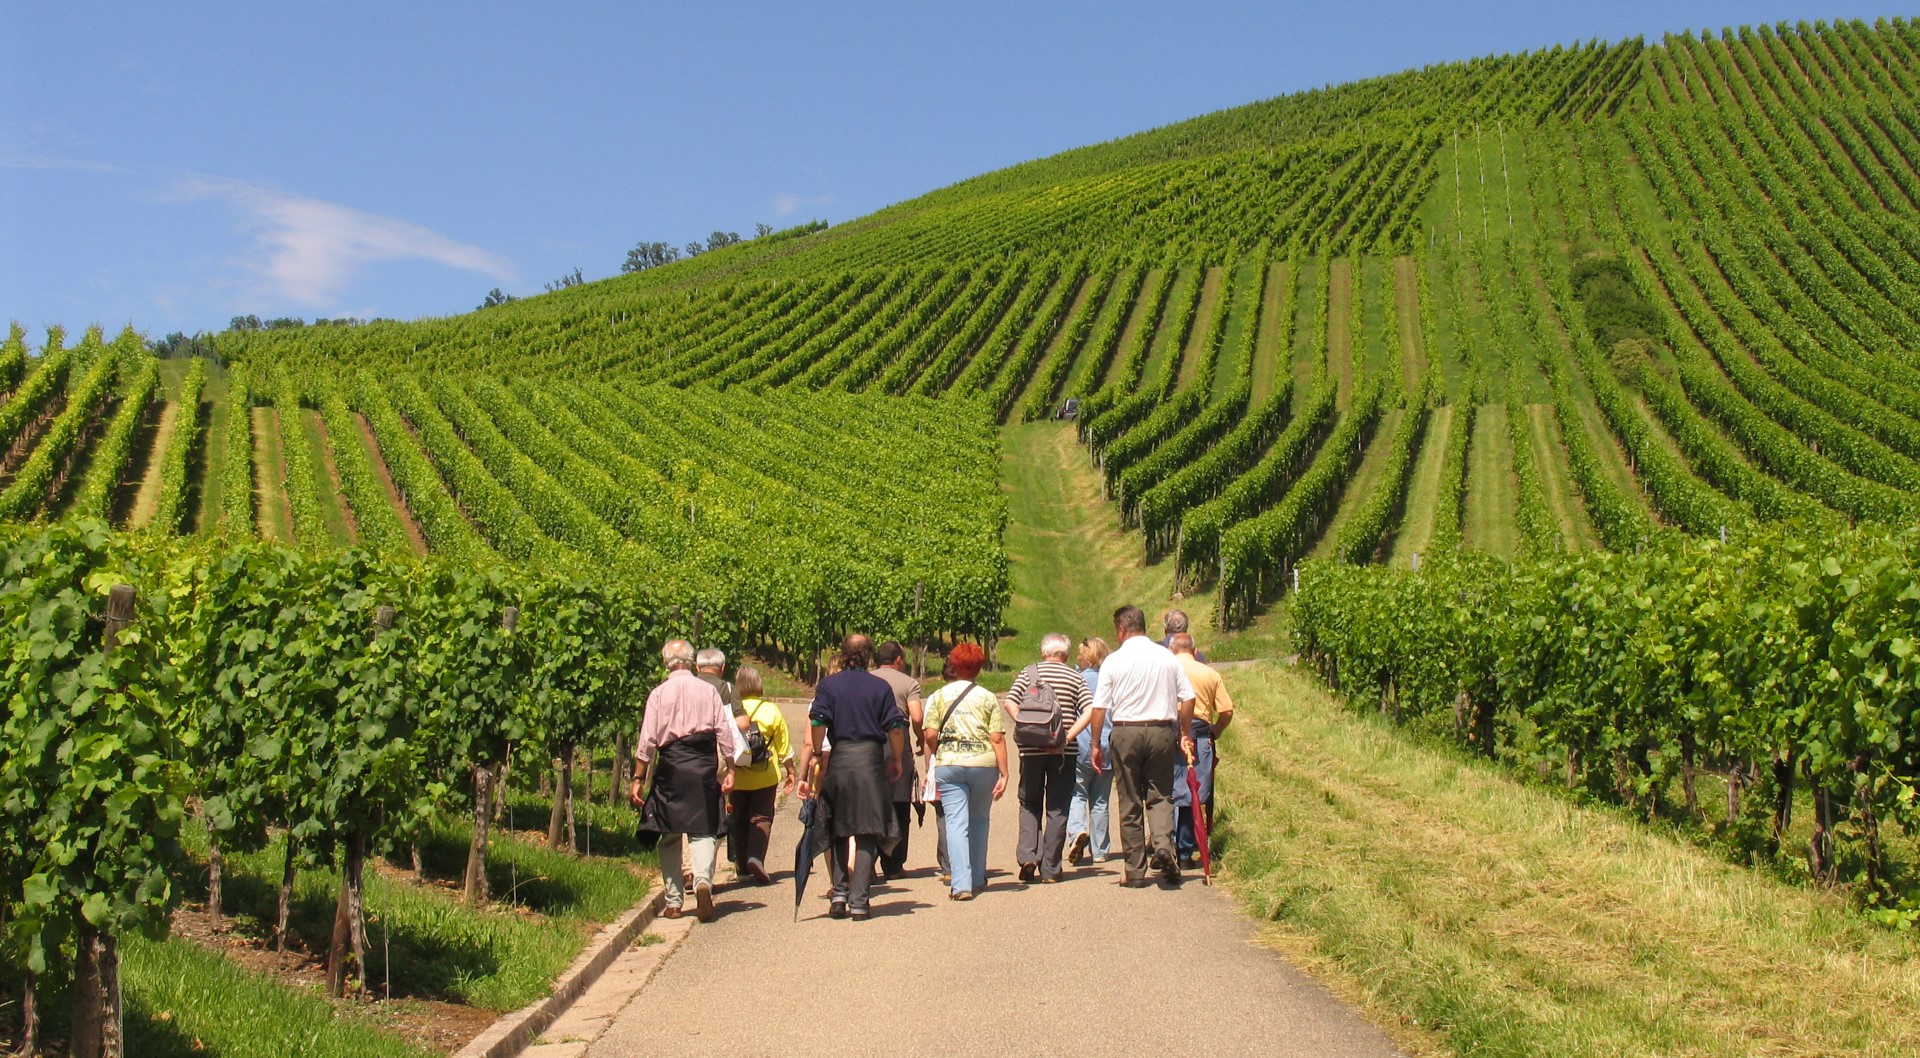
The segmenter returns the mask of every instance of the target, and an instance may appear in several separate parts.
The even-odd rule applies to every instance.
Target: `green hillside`
[[[360,409],[395,373],[632,383],[966,397],[1000,420],[1044,417],[1066,396],[1083,398],[1081,427],[1150,550],[1176,550],[1196,587],[1225,578],[1235,620],[1272,595],[1280,576],[1338,527],[1343,555],[1387,554],[1400,534],[1506,552],[1630,546],[1661,526],[1704,535],[1758,521],[1910,523],[1920,474],[1920,369],[1905,339],[1917,288],[1913,100],[1916,29],[1898,22],[1773,28],[1571,48],[1441,66],[1252,105],[985,175],[817,234],[755,241],[657,269],[448,319],[223,337],[228,357],[293,377],[306,405],[323,405],[334,384]],[[1479,409],[1463,455],[1406,523],[1399,499],[1432,420],[1405,413],[1408,402]]]
[[[1040,419],[1077,397],[1080,431],[1145,553],[1174,559],[1183,591],[1217,592],[1221,623],[1245,621],[1280,592],[1297,560],[1315,553],[1412,563],[1417,544],[1519,554],[1633,546],[1665,529],[1710,536],[1762,522],[1911,524],[1920,488],[1920,361],[1908,336],[1920,316],[1920,191],[1913,107],[1920,30],[1900,21],[1775,27],[1581,46],[1443,65],[1257,103],[987,174],[829,229],[775,234],[666,266],[446,319],[221,335],[221,352],[252,381],[163,439],[227,481],[190,484],[202,510],[168,509],[170,525],[201,531],[234,519],[306,545],[354,542],[516,558],[577,553],[650,573],[673,598],[742,614],[762,583],[834,537],[845,510],[814,513],[830,477],[905,475],[939,489],[954,463],[933,449],[868,456],[843,426],[853,407],[873,407],[871,434],[930,419],[962,443],[980,420]],[[924,553],[993,554],[996,527],[894,517],[926,528],[881,546],[885,578],[846,553],[746,634],[824,642],[848,622],[896,625],[911,586],[938,580],[935,630],[988,634],[1005,599],[1003,563],[944,579]],[[169,462],[138,450],[163,431],[106,426],[139,372],[108,385],[44,356],[8,408],[6,475],[13,517],[66,511],[98,435],[126,479]],[[732,450],[736,420],[779,435],[743,464]],[[47,375],[84,403],[53,426]],[[829,442],[837,447],[795,480],[778,469]],[[883,602],[822,604],[829,583]],[[724,541],[766,534],[793,541],[767,550]],[[734,493],[701,522],[701,490]],[[116,499],[115,517],[144,521],[146,505]],[[688,479],[675,464],[714,460],[706,478]],[[246,421],[253,440],[203,440]],[[883,409],[873,396],[942,399]]]
[[[441,951],[450,930],[553,950],[496,959],[490,994],[534,995],[641,882],[602,857],[607,913],[501,931],[500,890],[516,903],[527,834],[486,841],[501,801],[537,803],[559,864],[596,845],[625,857],[635,820],[597,760],[623,761],[632,707],[667,635],[688,635],[806,679],[847,631],[943,646],[972,639],[1026,656],[1040,632],[1128,601],[1190,610],[1216,659],[1299,655],[1329,685],[1394,723],[1725,850],[1735,860],[1844,893],[1877,923],[1911,929],[1920,914],[1920,206],[1920,22],[1765,27],[1577,46],[1437,66],[1260,102],[985,174],[827,229],[808,225],[647,270],[448,318],[223,333],[207,360],[157,361],[138,333],[9,331],[0,360],[0,617],[14,632],[0,773],[0,983],[11,997],[72,977],[76,931],[158,930],[226,848],[245,904],[262,910],[300,874],[316,924],[338,880],[341,929],[312,935],[345,966],[363,858],[428,853],[442,885],[400,890],[394,865],[369,890],[417,895],[407,950]],[[424,980],[385,985],[401,995],[478,1005],[449,967],[423,954]],[[102,608],[115,583],[137,588],[136,636],[109,637]],[[1502,883],[1533,898],[1557,868],[1534,860]],[[1472,856],[1506,870],[1508,852],[1476,828]],[[367,994],[367,952],[329,990]],[[230,1021],[204,998],[181,1000],[182,1021]],[[1469,922],[1422,915],[1423,928],[1470,938]],[[130,979],[169,977],[136,945]],[[1280,800],[1230,819],[1240,841]],[[1365,934],[1363,968],[1400,950]],[[1418,876],[1380,875],[1381,887],[1425,892]],[[312,1002],[278,1021],[332,1016]],[[31,1023],[0,1003],[0,1030]]]

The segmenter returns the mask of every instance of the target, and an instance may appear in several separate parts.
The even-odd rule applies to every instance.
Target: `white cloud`
[[[822,196],[806,197],[787,192],[783,192],[775,196],[772,205],[777,217],[788,217],[803,208],[827,205],[833,201],[830,196]]]
[[[456,241],[417,224],[243,181],[197,177],[175,186],[175,196],[185,199],[219,199],[240,212],[244,228],[252,234],[259,255],[246,263],[272,291],[305,305],[330,305],[360,267],[379,261],[420,259],[510,282],[516,278],[510,262],[495,253]]]

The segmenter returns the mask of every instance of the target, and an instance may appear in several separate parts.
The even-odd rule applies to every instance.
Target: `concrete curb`
[[[655,919],[664,906],[665,888],[656,884],[652,896],[632,908],[600,931],[558,980],[550,996],[501,1018],[455,1054],[453,1058],[513,1058],[526,1048],[583,994]]]

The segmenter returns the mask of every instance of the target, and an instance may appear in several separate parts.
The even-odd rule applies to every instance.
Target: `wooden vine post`
[[[915,651],[914,676],[916,680],[924,679],[924,662],[926,637],[920,623],[924,591],[924,581],[916,581],[914,591],[913,627],[915,638]]]
[[[491,899],[485,869],[485,858],[489,840],[489,827],[494,814],[493,801],[495,794],[496,764],[491,762],[475,762],[472,770],[474,786],[474,823],[463,887],[463,900],[468,906],[481,907]],[[519,607],[507,606],[502,612],[502,628],[510,633],[516,631],[520,612]]]
[[[76,923],[76,956],[71,1013],[70,1054],[75,1058],[121,1058],[125,1054],[123,1013],[117,938],[82,920]],[[118,647],[120,634],[133,620],[136,596],[133,586],[118,583],[110,588],[104,623],[103,649],[110,653]]]
[[[328,989],[331,996],[338,998],[346,995],[348,974],[352,974],[354,987],[363,996],[367,989],[365,918],[363,900],[363,877],[367,846],[367,835],[356,826],[345,835],[340,885],[328,957]],[[377,635],[392,628],[395,617],[394,607],[383,605],[376,609],[373,622]]]

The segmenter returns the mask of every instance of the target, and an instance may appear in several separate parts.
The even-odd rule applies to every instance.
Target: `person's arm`
[[[643,714],[643,720],[635,740],[633,751],[635,763],[629,794],[630,802],[637,807],[641,805],[651,776],[651,758],[657,743],[659,710],[646,709]]]
[[[1007,694],[999,699],[999,704],[1005,716],[1010,720],[1016,720],[1018,704],[1023,701],[1030,686],[1031,668],[1023,668],[1017,675]]]
[[[1216,706],[1217,714],[1214,722],[1211,726],[1211,735],[1217,741],[1233,720],[1234,704],[1222,680],[1216,690]]]
[[[924,746],[925,702],[921,691],[917,685],[909,695],[906,706],[906,711],[916,744],[923,752]]]
[[[1065,737],[1067,741],[1072,742],[1090,725],[1091,717],[1091,710],[1082,710],[1075,722],[1068,730]]]
[[[770,753],[778,762],[783,774],[783,783],[789,790],[793,787],[797,773],[790,730],[783,714],[775,707],[772,711],[772,718],[767,727]]]
[[[808,737],[803,741],[797,770],[799,777],[796,787],[796,795],[803,801],[811,798],[813,794],[813,777],[811,769],[814,761],[821,751],[821,746],[825,733],[825,728],[816,722],[809,726]]]
[[[1008,752],[1003,731],[995,731],[990,736],[994,750],[998,771],[998,777],[992,795],[994,800],[1000,799],[1005,791],[1009,778]]]
[[[900,724],[889,727],[888,734],[893,754],[887,759],[886,774],[888,782],[897,782],[906,769],[907,737],[905,724]]]
[[[1069,742],[1076,740],[1081,733],[1089,727],[1092,719],[1090,695],[1086,692],[1084,682],[1077,682],[1077,689],[1073,696],[1076,715],[1076,720],[1067,733],[1066,738]]]
[[[1106,752],[1102,744],[1102,738],[1112,702],[1111,682],[1103,670],[1094,692],[1089,723],[1093,731],[1091,761],[1096,774],[1107,770]]]
[[[1183,666],[1176,664],[1174,671],[1176,677],[1177,721],[1180,744],[1189,764],[1194,760],[1195,752],[1191,730],[1191,726],[1195,711],[1197,694]]]

